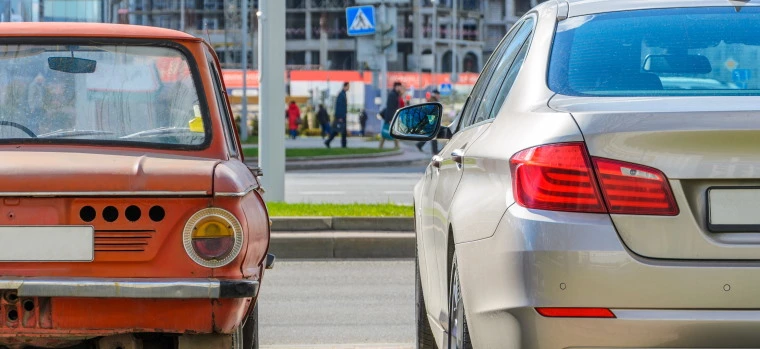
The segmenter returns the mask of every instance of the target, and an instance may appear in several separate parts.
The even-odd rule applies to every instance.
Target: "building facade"
[[[442,72],[478,72],[487,58],[507,31],[523,13],[544,0],[385,0],[390,6],[395,7],[396,17],[390,21],[396,32],[397,59],[387,65],[389,71]],[[250,7],[248,28],[242,30],[241,0],[0,0],[0,21],[57,21],[112,22],[157,26],[180,30],[205,38],[211,42],[219,53],[225,67],[240,68],[242,40],[247,39],[249,44],[249,69],[257,67],[257,23],[256,12],[259,0],[246,0]],[[370,69],[371,64],[361,61],[362,52],[357,39],[347,35],[345,8],[370,2],[366,0],[285,0],[286,4],[286,62],[288,69],[357,70]]]

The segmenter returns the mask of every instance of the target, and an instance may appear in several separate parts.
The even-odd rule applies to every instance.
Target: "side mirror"
[[[390,130],[391,136],[398,139],[407,140],[425,141],[433,139],[438,135],[441,125],[442,111],[443,107],[440,103],[434,102],[415,105],[399,109],[396,113],[391,123]]]

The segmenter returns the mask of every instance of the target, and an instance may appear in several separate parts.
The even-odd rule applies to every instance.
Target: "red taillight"
[[[541,315],[545,317],[561,317],[584,318],[616,318],[613,312],[606,308],[536,308],[536,311]]]
[[[677,215],[679,211],[667,180],[662,172],[649,167],[600,158],[594,158],[594,163],[606,204],[610,213],[619,214],[664,215],[672,216]]]
[[[602,213],[606,212],[597,188],[588,157],[582,143],[567,143],[541,146],[527,149],[515,154],[510,161],[512,172],[514,197],[519,205],[530,208],[561,211],[586,212]]]
[[[561,143],[534,147],[519,152],[513,156],[510,162],[512,171],[514,196],[517,203],[523,207],[548,210],[593,213],[635,214],[658,215],[677,215],[679,211],[666,177],[658,170],[644,166],[606,159],[598,158],[593,159],[595,174],[592,170],[592,163],[583,143]]]

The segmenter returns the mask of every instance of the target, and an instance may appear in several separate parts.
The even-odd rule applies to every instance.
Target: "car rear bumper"
[[[71,297],[94,298],[120,298],[193,299],[248,298],[256,296],[260,282],[252,280],[185,279],[136,279],[68,278],[21,277],[0,277],[0,290],[16,290],[19,297]]]
[[[641,258],[624,247],[608,215],[538,211],[512,206],[505,215],[492,238],[455,245],[459,274],[470,333],[475,347],[563,349],[568,348],[719,348],[753,347],[760,343],[760,298],[756,295],[760,286],[760,262],[666,261]],[[606,308],[613,312],[617,318],[550,318],[537,314],[536,307],[577,308]]]

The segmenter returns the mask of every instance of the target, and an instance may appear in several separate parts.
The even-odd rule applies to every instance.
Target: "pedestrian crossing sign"
[[[376,28],[375,23],[375,15],[374,6],[356,6],[346,8],[346,16],[348,28],[347,33],[350,36],[370,35],[375,34]]]

